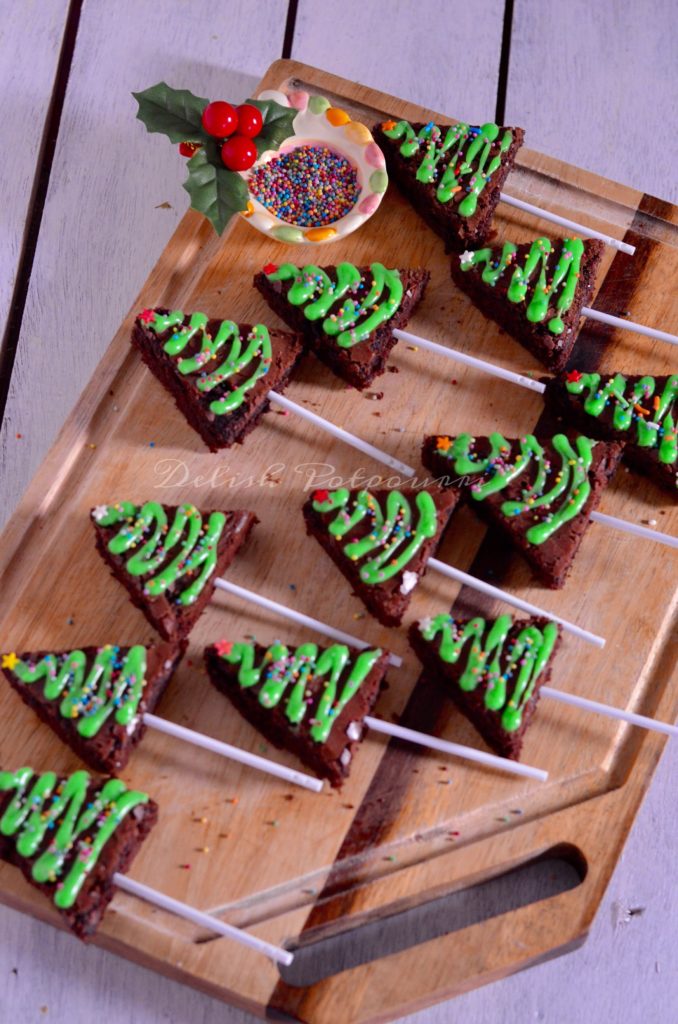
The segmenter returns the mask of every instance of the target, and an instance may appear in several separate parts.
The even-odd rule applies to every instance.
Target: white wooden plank
[[[3,151],[0,163],[0,193],[3,199],[3,244],[0,250],[0,335],[4,330],[15,283],[18,262],[21,252],[28,209],[36,173],[40,145],[51,96],[68,9],[68,0],[52,0],[47,6],[39,0],[27,0],[20,4],[5,2],[2,6],[0,22],[0,121],[3,127]]]
[[[178,150],[163,137],[148,134],[136,118],[136,103],[130,94],[163,79],[208,97],[244,100],[270,63],[281,55],[287,6],[284,0],[254,6],[246,0],[233,0],[217,5],[208,0],[181,3],[152,0],[85,0],[81,20],[5,418],[0,436],[0,486],[4,499],[0,513],[0,527],[16,503],[127,310],[139,286],[159,256],[189,202],[181,183],[186,176]],[[29,84],[36,60],[25,59],[21,72]],[[18,16],[12,27],[18,46],[23,23]]]
[[[473,3],[445,2],[438,0],[391,0],[387,3],[345,0],[337,6],[310,0],[300,0],[292,52],[293,58],[459,118],[481,123],[494,119],[504,8],[503,0],[477,0]]]
[[[678,93],[675,86],[677,57],[678,8],[673,0],[651,0],[641,4],[591,3],[586,0],[571,0],[567,3],[535,3],[530,0],[515,0],[506,107],[506,118],[527,128],[526,145],[673,202],[678,201],[678,178],[675,172],[678,147],[674,128],[678,119]]]

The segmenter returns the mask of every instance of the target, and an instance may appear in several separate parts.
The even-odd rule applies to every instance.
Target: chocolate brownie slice
[[[229,698],[244,717],[278,748],[290,750],[317,775],[328,779],[333,787],[339,787],[347,776],[363,731],[363,721],[375,704],[388,666],[389,654],[379,649],[356,650],[340,644],[320,648],[312,642],[294,648],[277,641],[267,648],[254,643],[222,641],[205,649],[206,666],[212,683]]]
[[[425,571],[428,560],[434,555],[446,526],[458,500],[458,494],[452,490],[446,492],[434,487],[429,489],[377,490],[373,492],[346,489],[316,491],[304,505],[303,512],[308,533],[315,537],[350,583],[367,608],[384,626],[398,626],[411,600],[411,593]]]
[[[585,373],[575,370],[547,382],[545,397],[546,403],[574,426],[593,437],[624,442],[624,460],[652,479],[676,498],[678,492],[678,375],[663,376]]]
[[[357,267],[350,263],[321,267],[310,265],[302,267],[286,263],[281,265],[269,264],[254,279],[254,284],[274,311],[294,330],[302,333],[311,349],[335,374],[357,389],[367,388],[376,377],[384,372],[389,353],[396,343],[392,331],[404,328],[423,295],[430,277],[429,271],[421,269],[389,269],[377,262],[368,267]]]
[[[19,867],[28,881],[50,898],[70,929],[83,941],[94,934],[116,890],[112,876],[128,870],[141,844],[157,820],[158,806],[144,793],[131,790],[119,779],[93,781],[86,771],[77,771],[67,777],[58,777],[53,771],[38,775],[28,766],[13,772],[0,770],[0,858]]]
[[[470,504],[491,523],[498,526],[522,553],[536,575],[546,586],[556,589],[562,587],[590,520],[590,514],[598,506],[602,492],[616,470],[622,454],[622,445],[614,443],[597,442],[583,436],[569,437],[563,434],[541,439],[529,434],[520,439],[506,439],[497,432],[487,437],[474,437],[466,433],[455,436],[432,436],[425,438],[422,454],[424,465],[441,476],[452,473],[456,481],[454,491],[462,490]]]
[[[540,687],[549,681],[554,656],[561,640],[561,627],[545,618],[516,619],[507,614],[491,621],[480,617],[469,620],[456,618],[451,614],[440,614],[412,624],[409,634],[410,643],[423,665],[427,676],[441,686],[492,748],[502,756],[519,759],[525,733],[536,710]]]
[[[262,324],[239,324],[226,320],[211,319],[199,312],[191,314],[159,308],[144,310],[136,319],[131,339],[149,368],[172,395],[178,408],[212,451],[240,443],[259,422],[269,407],[268,393],[272,390],[283,392],[295,367],[304,352],[301,335],[270,329]]]
[[[524,137],[523,128],[497,126],[494,122],[475,127],[461,122],[454,125],[441,125],[391,119],[374,126],[373,135],[385,156],[389,174],[428,225],[445,240],[447,249],[459,251],[483,243],[490,234],[493,216],[505,180],[513,166]]]
[[[132,601],[166,640],[175,641],[187,637],[213,593],[215,579],[225,572],[258,520],[253,513],[243,510],[202,512],[190,503],[172,507],[151,501],[141,505],[128,501],[98,506],[91,511],[97,549],[115,577],[126,587]]]
[[[605,244],[597,240],[537,238],[534,242],[518,245],[508,241],[500,246],[465,252],[451,259],[451,274],[456,284],[465,291],[484,314],[494,320],[553,372],[560,372],[567,362],[578,336],[582,308],[590,303]]]
[[[114,774],[123,769],[132,752],[145,733],[143,713],[154,711],[182,655],[185,644],[160,643],[156,645],[125,647],[110,645],[55,652],[44,651],[4,655],[2,661],[4,676],[26,704],[91,767],[100,772]]]

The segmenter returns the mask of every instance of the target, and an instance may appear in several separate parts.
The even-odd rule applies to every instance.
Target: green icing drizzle
[[[315,742],[326,743],[338,715],[363,684],[383,652],[379,649],[364,650],[351,664],[349,648],[344,645],[335,644],[319,652],[315,643],[306,643],[291,651],[283,644],[277,641],[267,648],[259,665],[254,665],[257,653],[254,643],[223,644],[218,654],[231,664],[240,664],[238,681],[243,690],[263,682],[258,695],[259,703],[266,708],[274,708],[285,698],[285,715],[294,726],[303,721],[309,709],[307,686],[312,678],[328,677],[311,721],[310,735]],[[349,671],[337,696],[339,680],[348,667]]]
[[[640,447],[657,448],[659,461],[665,464],[675,464],[678,460],[678,438],[674,414],[674,403],[678,395],[678,375],[673,375],[668,378],[661,394],[656,394],[657,382],[653,376],[644,376],[629,387],[626,377],[621,372],[610,378],[601,388],[601,376],[596,373],[581,373],[566,381],[566,390],[574,396],[588,392],[583,404],[585,412],[595,418],[600,417],[606,407],[612,402],[613,408],[612,424],[615,430],[626,431],[635,426],[636,442]],[[648,407],[650,398],[653,398],[652,407]]]
[[[473,692],[482,681],[488,682],[483,698],[486,709],[501,713],[501,726],[509,733],[521,727],[523,712],[533,693],[538,678],[550,659],[558,636],[557,625],[548,623],[541,629],[534,625],[525,626],[513,638],[511,645],[507,648],[507,641],[513,622],[511,615],[504,615],[490,623],[479,617],[466,622],[457,623],[450,614],[442,614],[419,624],[420,634],[429,642],[440,636],[439,656],[446,663],[455,664],[464,658],[464,668],[459,680],[460,690]]]
[[[79,649],[60,657],[50,652],[37,662],[18,661],[12,672],[23,684],[30,685],[44,678],[44,697],[49,700],[61,699],[60,713],[63,718],[77,721],[76,729],[85,738],[93,738],[112,714],[119,725],[128,726],[134,721],[145,685],[146,661],[146,647],[139,645],[130,648],[124,658],[120,658],[119,647],[109,646],[100,649],[88,668],[86,654]]]
[[[551,439],[551,444],[561,461],[557,472],[552,473],[553,467],[539,440],[533,435],[527,435],[518,442],[519,450],[512,462],[511,445],[499,432],[489,435],[490,452],[484,459],[473,452],[475,440],[470,434],[461,434],[451,443],[449,438],[438,438],[437,454],[453,460],[455,472],[460,475],[485,478],[471,484],[470,491],[474,500],[479,501],[501,491],[535,464],[536,472],[533,482],[523,488],[521,500],[504,501],[500,508],[505,517],[514,517],[526,512],[532,516],[539,508],[545,511],[545,518],[527,529],[525,536],[530,543],[537,545],[542,544],[567,522],[581,512],[591,492],[588,475],[596,442],[581,436],[577,437],[573,445],[564,434],[556,434]]]
[[[16,838],[16,853],[25,858],[36,857],[32,865],[32,877],[36,882],[57,884],[53,902],[62,910],[73,905],[87,876],[94,867],[106,843],[126,815],[136,806],[148,801],[147,794],[129,790],[121,780],[109,779],[86,804],[90,777],[86,771],[77,771],[61,782],[53,771],[36,776],[31,768],[25,767],[13,773],[5,771],[0,772],[0,794],[15,791],[0,820],[0,836]],[[50,840],[44,851],[35,857],[49,832]]]
[[[479,127],[461,123],[449,127],[444,134],[440,127],[430,122],[423,126],[417,133],[409,122],[402,120],[390,129],[384,129],[384,135],[393,140],[403,139],[400,149],[401,155],[407,158],[415,156],[424,148],[423,158],[416,171],[416,179],[424,184],[434,184],[439,177],[435,195],[441,203],[448,203],[455,194],[465,190],[467,194],[459,203],[457,211],[462,217],[469,217],[475,213],[479,196],[494,173],[501,167],[503,156],[512,145],[512,133],[506,129],[499,141],[499,152],[490,160],[491,152],[500,135],[500,127],[494,123],[488,123]]]
[[[95,521],[102,527],[122,524],[120,532],[108,542],[108,550],[115,555],[129,554],[125,568],[133,576],[149,576],[144,585],[144,593],[152,597],[160,596],[188,574],[194,577],[187,587],[176,596],[177,603],[186,606],[195,602],[216,567],[218,543],[226,522],[225,513],[212,512],[205,527],[200,510],[190,504],[183,504],[177,508],[173,522],[169,525],[164,507],[158,502],[148,502],[141,506],[125,501],[95,510]],[[168,556],[176,547],[179,552],[167,563]]]
[[[181,375],[200,374],[196,386],[200,392],[207,393],[237,375],[258,360],[251,375],[243,382],[210,403],[209,408],[216,415],[223,415],[240,408],[254,384],[269,372],[272,360],[272,353],[270,336],[267,328],[261,324],[254,325],[244,344],[238,325],[232,321],[226,320],[221,322],[214,338],[205,332],[208,318],[205,314],[197,312],[192,314],[187,325],[183,323],[185,317],[182,311],[176,310],[166,314],[154,313],[154,319],[146,321],[145,326],[157,335],[174,328],[174,333],[163,345],[164,352],[173,357],[178,357],[192,341],[197,332],[202,332],[201,351],[192,357],[178,359],[177,368]],[[202,369],[217,358],[226,345],[230,345],[225,359],[209,374]]]
[[[493,287],[508,268],[513,267],[513,273],[507,291],[507,299],[513,303],[525,302],[531,289],[525,315],[531,323],[539,323],[545,320],[549,310],[555,301],[556,315],[550,318],[547,325],[550,332],[558,336],[564,329],[563,315],[573,303],[579,278],[585,243],[580,239],[564,239],[551,281],[547,280],[547,264],[554,247],[549,239],[543,237],[535,240],[532,244],[522,266],[518,264],[515,257],[518,247],[510,242],[504,243],[500,257],[496,256],[496,251],[490,247],[464,253],[460,258],[461,269],[465,272],[476,266],[485,265],[480,278],[485,283]]]
[[[360,578],[366,584],[375,585],[391,578],[401,572],[418,552],[425,540],[435,536],[437,529],[437,512],[434,500],[427,491],[418,491],[415,501],[418,514],[414,523],[413,509],[407,497],[397,490],[390,491],[387,497],[385,514],[378,502],[367,490],[354,494],[346,488],[328,492],[326,501],[313,500],[313,508],[321,514],[338,510],[336,518],[331,521],[328,528],[330,535],[342,539],[366,518],[372,520],[369,532],[362,538],[349,540],[342,550],[353,561],[368,558],[360,568]]]
[[[293,281],[286,298],[293,306],[303,306],[305,319],[322,322],[324,333],[336,339],[338,347],[349,348],[364,340],[382,324],[388,321],[399,308],[403,295],[403,286],[398,269],[388,269],[381,263],[371,263],[372,284],[362,280],[360,270],[351,263],[340,263],[336,268],[336,283],[332,280],[323,268],[313,265],[307,265],[301,268],[291,263],[285,263],[266,275],[269,281]]]

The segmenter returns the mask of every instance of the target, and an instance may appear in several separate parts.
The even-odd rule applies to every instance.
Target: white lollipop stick
[[[359,438],[355,435],[334,424],[288,399],[274,391],[270,391],[267,397],[271,403],[277,405],[311,423],[338,439],[394,469],[409,478],[415,475],[415,470],[411,467]]]
[[[250,753],[242,749],[214,739],[205,735],[149,713],[144,713],[143,718],[144,724],[160,732],[208,750],[247,766],[256,769],[315,792],[321,792],[324,783],[319,779],[286,767],[270,760]]]
[[[530,390],[544,394],[546,389],[545,385],[532,379],[497,366],[485,360],[470,356],[457,350],[443,346],[407,332],[395,330],[394,334],[399,340],[408,342],[424,349],[478,369],[492,376],[509,381]],[[591,520],[614,529],[657,542],[672,548],[678,548],[678,539],[661,532],[594,511],[590,515]]]
[[[678,538],[650,528],[635,524],[598,512],[592,512],[589,517],[591,521],[597,522],[610,528],[662,544],[674,549],[678,549]]]
[[[592,238],[597,238],[613,248],[630,255],[635,255],[635,246],[626,243],[604,233],[595,230],[588,226],[550,212],[534,205],[500,192],[500,200],[506,204],[568,229]]]
[[[511,382],[536,392],[544,394],[545,385],[540,382],[514,372],[507,370],[481,359],[471,356],[459,351],[428,340],[408,332],[397,329],[392,332],[397,339],[443,356],[457,362],[465,364],[481,370],[491,375]]]
[[[657,732],[672,736],[678,735],[678,726],[672,725],[641,715],[591,700],[543,686],[540,690],[540,694],[565,704],[577,707],[583,710],[595,712],[610,718],[621,720],[633,725]]]
[[[544,781],[548,778],[548,772],[528,765],[462,745],[451,742],[366,715],[364,722],[367,727],[385,735],[401,739],[458,757],[517,775]]]
[[[674,345],[678,345],[678,336],[659,330],[642,325],[626,319],[607,314],[589,307],[582,307],[582,315],[596,321],[643,335],[656,340],[667,342]]]
[[[210,931],[233,940],[267,956],[276,962],[289,966],[293,960],[293,953],[257,938],[241,929],[223,922],[211,914],[203,912],[119,873],[114,873],[112,881],[118,888],[177,916],[181,917]]]
[[[338,642],[364,650],[372,646],[361,639],[343,631],[331,627],[312,617],[306,615],[256,593],[234,584],[222,578],[218,578],[214,581],[216,587],[235,596],[239,597],[301,625],[321,633]],[[390,654],[390,664],[399,668],[402,664],[402,659],[394,654]]]
[[[502,601],[530,614],[547,618],[561,625],[564,630],[595,646],[602,648],[605,644],[604,638],[585,630],[566,620],[529,602],[523,600],[511,594],[436,559],[432,558],[427,562],[428,566],[446,576],[486,595]]]

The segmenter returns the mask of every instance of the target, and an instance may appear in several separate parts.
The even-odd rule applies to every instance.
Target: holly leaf
[[[208,138],[202,128],[202,114],[210,100],[193,95],[189,90],[175,90],[163,81],[143,91],[132,94],[139,104],[137,118],[143,122],[149,134],[155,132],[164,134],[174,143],[185,141],[201,141]]]
[[[294,134],[293,121],[298,111],[293,108],[285,107],[273,100],[269,99],[262,101],[249,99],[245,102],[254,106],[261,112],[263,120],[262,132],[254,139],[259,157],[265,150],[277,150],[284,141]]]
[[[201,149],[186,163],[190,175],[183,186],[191,198],[191,207],[206,216],[210,221],[220,236],[233,215],[247,208],[248,198],[248,188],[244,179],[237,173],[218,166],[211,162],[205,150]]]

